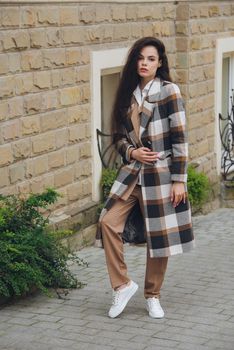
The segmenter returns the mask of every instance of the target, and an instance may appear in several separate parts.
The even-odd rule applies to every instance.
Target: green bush
[[[188,179],[187,183],[189,199],[192,207],[195,209],[201,209],[202,205],[205,203],[209,196],[211,191],[211,187],[209,181],[209,180],[205,173],[201,172],[197,172],[194,166],[189,164],[188,169]]]
[[[57,200],[59,194],[52,189],[48,189],[40,194],[32,194],[26,199],[14,195],[4,196],[0,196],[0,295],[8,297],[24,295],[32,289],[38,289],[50,295],[48,288],[74,288],[83,286],[70,271],[67,264],[70,259],[80,265],[87,264],[82,260],[77,257],[61,244],[59,240],[61,235],[56,231],[49,229],[48,218],[42,215],[42,211]]]
[[[190,164],[188,166],[188,178],[187,185],[189,198],[191,205],[195,209],[200,209],[207,199],[210,193],[211,188],[208,177],[204,173],[200,172],[200,173],[195,170],[194,166]],[[104,202],[108,195],[112,185],[114,182],[117,175],[117,170],[109,169],[104,169],[102,174],[101,183],[103,195]],[[102,208],[103,204],[99,207]]]
[[[103,201],[105,201],[106,200],[112,186],[116,178],[118,171],[117,169],[112,169],[106,168],[102,170],[101,184]]]

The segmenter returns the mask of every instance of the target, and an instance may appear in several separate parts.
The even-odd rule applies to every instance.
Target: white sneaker
[[[138,289],[138,285],[133,281],[131,281],[129,286],[127,286],[119,290],[114,290],[113,292],[113,296],[112,305],[108,313],[109,317],[114,318],[118,316],[124,309],[128,302]]]
[[[146,301],[146,308],[149,313],[149,316],[153,318],[163,318],[164,316],[164,312],[161,306],[158,298],[153,297],[151,298],[147,298]]]

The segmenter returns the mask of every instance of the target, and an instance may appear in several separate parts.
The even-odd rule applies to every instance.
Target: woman
[[[135,204],[139,202],[144,220],[147,246],[147,254],[144,293],[146,300],[146,307],[151,317],[156,318],[163,318],[164,312],[159,301],[161,288],[166,270],[169,256],[189,251],[194,247],[194,238],[192,229],[190,205],[187,194],[187,169],[188,151],[184,105],[178,86],[171,79],[164,45],[160,40],[153,37],[146,37],[138,40],[131,48],[123,70],[113,109],[112,118],[113,141],[125,164],[121,168],[100,216],[95,245],[104,248],[109,276],[113,291],[113,301],[109,313],[109,317],[114,318],[122,312],[130,299],[138,289],[138,285],[127,276],[127,267],[124,261],[122,233],[128,216]]]

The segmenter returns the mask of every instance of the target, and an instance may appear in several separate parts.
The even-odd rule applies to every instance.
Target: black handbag
[[[134,206],[127,218],[122,236],[122,238],[123,242],[139,244],[142,243],[146,243],[145,232],[145,227],[144,218],[143,218],[139,203],[137,202]]]

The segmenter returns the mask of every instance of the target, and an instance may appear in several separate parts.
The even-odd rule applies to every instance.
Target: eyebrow
[[[156,58],[156,56],[154,55],[151,55],[146,57],[150,58]],[[140,57],[145,57],[141,54],[139,54]]]

